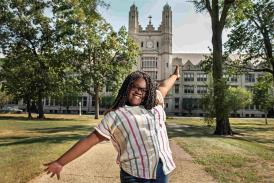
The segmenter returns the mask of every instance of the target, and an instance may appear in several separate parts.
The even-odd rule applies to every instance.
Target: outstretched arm
[[[160,83],[159,87],[159,91],[160,91],[164,99],[165,97],[169,91],[173,86],[175,82],[179,77],[180,79],[179,67],[180,66],[176,65],[175,71],[174,71],[172,75],[171,75],[161,83]]]
[[[56,160],[49,163],[44,164],[46,167],[45,171],[49,174],[51,173],[51,177],[52,177],[56,174],[58,179],[60,179],[60,173],[64,165],[65,166],[67,164],[80,156],[90,149],[91,147],[104,140],[106,140],[106,138],[101,135],[96,131],[94,131],[84,139],[80,140],[72,147],[59,158]]]

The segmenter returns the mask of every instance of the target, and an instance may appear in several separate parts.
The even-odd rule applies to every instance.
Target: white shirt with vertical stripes
[[[117,162],[124,171],[133,176],[148,179],[156,179],[156,172],[159,159],[161,159],[163,163],[163,170],[165,174],[169,174],[175,167],[170,148],[165,124],[166,116],[163,106],[158,105],[150,110],[146,110],[143,106],[127,106],[121,107],[114,111],[112,111],[106,114],[101,122],[95,129],[103,136],[111,140],[111,141],[118,153]],[[157,97],[163,104],[163,99],[160,92],[157,90]]]

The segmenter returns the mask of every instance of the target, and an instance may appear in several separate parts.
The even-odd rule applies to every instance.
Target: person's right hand
[[[63,167],[63,165],[62,165],[56,161],[52,161],[54,162],[47,163],[43,165],[47,167],[48,168],[44,169],[45,173],[46,171],[48,175],[49,174],[51,173],[51,176],[49,177],[54,177],[52,176],[56,175],[58,180],[60,179],[60,173]]]

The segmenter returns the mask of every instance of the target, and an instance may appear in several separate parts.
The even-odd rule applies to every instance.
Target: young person
[[[118,153],[117,162],[121,168],[120,177],[122,183],[131,182],[140,182],[153,183],[151,182],[163,183],[168,182],[168,174],[175,169],[175,165],[173,161],[168,139],[165,123],[166,116],[163,108],[164,102],[164,98],[172,87],[177,79],[180,77],[179,72],[179,68],[177,65],[174,72],[170,77],[166,79],[157,87],[146,73],[140,71],[136,71],[127,76],[120,89],[113,106],[105,115],[101,122],[90,135],[78,142],[58,159],[52,162],[45,164],[47,174],[51,173],[52,178],[55,174],[59,180],[61,171],[64,166],[84,153],[96,144],[105,140],[110,140]]]

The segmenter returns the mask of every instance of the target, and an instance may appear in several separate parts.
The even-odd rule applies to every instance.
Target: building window
[[[169,65],[167,62],[166,65],[167,69]]]
[[[84,108],[85,107],[87,106],[87,97],[83,97],[82,100]]]
[[[159,42],[157,42],[157,48],[159,48]]]
[[[144,71],[152,78],[150,79],[156,80],[157,78],[157,71]]]
[[[48,98],[45,99],[45,104],[46,106],[50,106],[50,99]]]
[[[156,57],[143,57],[141,58],[142,62],[142,68],[157,68],[157,64],[158,58]]]
[[[255,82],[255,75],[253,74],[245,74],[245,82]]]
[[[197,76],[197,81],[207,81],[207,74],[203,73],[198,73]]]
[[[194,81],[194,73],[184,73],[184,81]]]
[[[185,85],[184,88],[184,93],[194,93],[194,86],[189,85]]]
[[[166,103],[165,106],[165,108],[168,108],[168,103]]]
[[[92,97],[92,106],[95,106],[95,99],[96,98]]]
[[[179,92],[179,84],[175,84],[175,93],[178,94]]]
[[[202,94],[208,93],[207,92],[207,87],[205,86],[197,86],[197,93]]]
[[[143,47],[143,42],[141,42],[141,47]]]
[[[231,75],[231,82],[237,82],[238,80],[238,76],[237,75],[233,75],[232,77]]]
[[[179,107],[179,98],[175,98],[175,109],[178,109]]]

